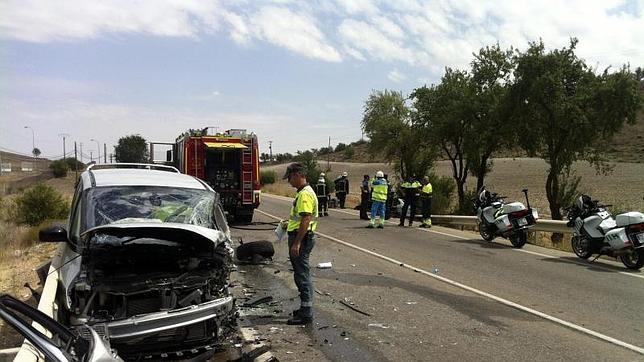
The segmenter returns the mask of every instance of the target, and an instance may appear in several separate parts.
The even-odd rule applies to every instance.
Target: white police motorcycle
[[[538,214],[537,210],[530,207],[526,188],[521,191],[525,194],[527,207],[521,202],[504,203],[505,196],[499,196],[498,194],[487,191],[484,186],[481,190],[479,197],[472,199],[476,213],[479,232],[482,238],[487,241],[491,241],[498,236],[509,239],[512,245],[516,248],[521,248],[527,243],[527,233],[528,229],[535,225],[538,218]]]
[[[617,215],[614,219],[607,209],[610,205],[601,205],[598,200],[593,200],[589,195],[581,195],[571,207],[566,208],[568,221],[568,226],[573,228],[573,235],[571,241],[572,249],[577,256],[583,259],[587,259],[594,254],[598,254],[594,261],[602,255],[618,257],[627,268],[637,270],[644,266],[644,214],[640,212],[629,212]]]

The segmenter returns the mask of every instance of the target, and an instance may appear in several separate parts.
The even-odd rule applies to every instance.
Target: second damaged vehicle
[[[67,241],[69,247],[62,256],[57,299],[60,305],[59,321],[72,327],[89,326],[110,342],[121,358],[128,360],[151,359],[206,359],[217,349],[235,322],[235,306],[228,289],[228,279],[232,262],[230,234],[217,194],[205,183],[193,177],[180,174],[174,168],[154,166],[118,165],[92,167],[82,174],[76,189],[69,221],[69,228],[55,227],[41,231],[41,241]]]

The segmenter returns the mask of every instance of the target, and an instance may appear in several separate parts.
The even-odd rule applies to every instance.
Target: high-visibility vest
[[[383,179],[377,179],[372,182],[372,198],[371,196],[372,201],[386,202],[387,198],[388,190],[388,186],[386,182],[379,181]]]
[[[298,191],[292,206],[288,223],[287,232],[296,231],[299,229],[302,217],[300,214],[304,212],[311,214],[312,219],[309,225],[309,230],[315,231],[317,227],[318,211],[318,207],[317,196],[311,186],[307,185]]]
[[[431,196],[433,191],[431,183],[428,183],[422,187],[421,191],[421,195],[424,196]]]

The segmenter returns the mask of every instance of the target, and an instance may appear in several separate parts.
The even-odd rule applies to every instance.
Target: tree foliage
[[[466,148],[474,114],[472,100],[474,96],[474,89],[468,73],[464,71],[447,68],[439,85],[425,86],[417,89],[411,94],[417,113],[414,122],[420,134],[425,142],[438,145],[441,151],[449,160],[452,167],[452,176],[456,184],[458,198],[460,208],[465,202],[465,184],[467,179],[469,167],[466,157]]]
[[[628,68],[624,67],[612,73],[607,70],[598,74],[575,54],[577,40],[572,38],[569,46],[547,52],[542,42],[531,43],[527,51],[517,53],[515,57],[516,67],[511,92],[513,111],[513,123],[516,127],[519,144],[530,154],[543,158],[550,166],[546,182],[546,194],[553,219],[561,219],[565,200],[575,193],[579,181],[570,171],[574,161],[586,159],[600,171],[608,170],[604,152],[612,137],[626,122],[634,124],[640,103],[637,82]]]
[[[136,135],[131,135],[120,138],[115,148],[115,157],[117,162],[146,163],[149,161],[149,151],[147,147],[146,140],[138,134]]]
[[[394,168],[397,174],[404,178],[414,175],[424,175],[431,167],[436,156],[435,148],[431,143],[423,142],[420,133],[411,123],[412,111],[407,105],[401,92],[387,90],[383,91],[373,91],[366,102],[362,122],[362,127],[366,136],[370,138],[368,149],[373,154],[382,156],[384,161],[394,164]]]
[[[32,153],[33,156],[35,157],[39,157],[41,154],[41,152],[39,148],[33,148]]]

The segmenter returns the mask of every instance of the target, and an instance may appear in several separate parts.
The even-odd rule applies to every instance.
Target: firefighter
[[[416,180],[415,175],[413,175],[400,185],[404,198],[404,203],[401,214],[400,218],[400,222],[398,226],[404,226],[405,219],[408,209],[410,209],[409,226],[412,226],[415,216],[416,206],[416,202],[421,186],[421,184]]]
[[[366,228],[374,228],[375,220],[377,216],[379,218],[379,222],[377,227],[380,229],[384,228],[385,214],[385,208],[387,197],[388,191],[388,187],[387,182],[384,178],[384,174],[381,170],[376,173],[376,179],[372,183],[372,195],[371,199],[372,203],[370,223]]]
[[[371,189],[370,184],[370,180],[369,175],[364,175],[363,180],[361,184],[361,194],[360,215],[360,219],[365,220],[369,219],[367,212],[369,206],[370,192]]]
[[[433,189],[428,176],[424,176],[422,182],[422,186],[420,191],[420,195],[422,208],[422,221],[420,227],[423,228],[431,228],[432,224],[431,217],[432,193]]]
[[[325,173],[320,173],[316,186],[316,193],[318,201],[318,211],[320,216],[328,216],[328,196],[327,187],[325,179]]]
[[[300,303],[300,308],[292,312],[294,316],[286,322],[290,325],[299,325],[311,323],[313,316],[313,302],[314,288],[311,276],[309,262],[310,254],[315,244],[315,231],[317,227],[318,207],[316,193],[308,184],[306,178],[306,170],[302,164],[294,163],[289,165],[283,178],[288,180],[289,184],[298,190],[291,208],[287,228],[289,252],[290,260],[294,274],[294,281],[299,291]]]
[[[334,181],[335,185],[335,194],[339,201],[340,208],[343,209],[345,208],[346,197],[349,191],[349,181],[347,177],[348,173],[346,171]]]

